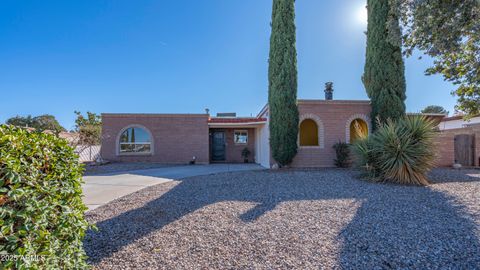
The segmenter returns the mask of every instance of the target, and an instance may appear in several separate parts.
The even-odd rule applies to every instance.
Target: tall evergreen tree
[[[291,163],[297,152],[297,141],[299,120],[297,104],[297,69],[296,36],[294,0],[273,0],[270,46],[269,65],[269,86],[270,136],[270,144],[273,158],[281,165],[287,165]]]
[[[372,104],[372,117],[373,125],[375,128],[377,118],[384,123],[388,119],[395,120],[405,114],[406,86],[401,46],[401,38],[398,14],[395,9],[397,7],[391,6],[392,0],[368,0],[368,20],[366,62],[364,71],[363,80],[366,90]]]

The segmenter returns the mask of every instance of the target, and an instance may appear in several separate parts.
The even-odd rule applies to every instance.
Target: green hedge
[[[83,168],[72,148],[68,146],[66,141],[49,134],[31,132],[11,126],[0,125],[0,269],[84,269],[88,267],[82,241],[89,226],[84,217],[84,213],[87,208],[82,201],[81,179]]]

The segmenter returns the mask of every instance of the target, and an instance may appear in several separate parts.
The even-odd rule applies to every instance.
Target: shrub
[[[334,160],[334,164],[338,167],[343,168],[350,167],[351,163],[350,156],[350,148],[349,144],[342,142],[339,141],[338,143],[334,144],[333,148],[335,149],[336,155],[336,159]]]
[[[365,168],[371,179],[380,182],[390,182],[402,184],[425,185],[430,184],[426,174],[434,166],[435,152],[433,138],[435,135],[435,126],[434,122],[422,116],[406,116],[394,122],[389,120],[383,124],[379,124],[377,131],[366,139],[360,140],[354,143],[354,148],[359,160],[361,166]]]
[[[68,146],[67,141],[50,134],[28,132],[23,129],[10,126],[0,125],[0,253],[6,254],[0,264],[0,269],[83,269],[88,267],[82,241],[86,231],[89,226],[84,217],[84,212],[86,208],[81,199],[82,192],[81,185],[82,167],[72,148]]]

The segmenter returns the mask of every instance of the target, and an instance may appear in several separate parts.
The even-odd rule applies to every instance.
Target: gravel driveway
[[[100,232],[89,232],[85,241],[85,248],[95,269],[246,269],[299,268],[330,269],[334,268],[353,269],[423,269],[432,268],[455,269],[480,269],[480,171],[437,169],[431,175],[436,184],[426,187],[411,187],[375,184],[357,180],[357,171],[327,169],[322,170],[261,171],[228,173],[195,177],[153,186],[119,199],[88,213],[88,220],[97,223]]]

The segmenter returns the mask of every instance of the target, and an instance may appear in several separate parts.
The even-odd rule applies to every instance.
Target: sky
[[[267,101],[268,81],[268,59],[272,0],[109,0],[51,0],[47,1],[29,0],[1,0],[0,5],[0,123],[15,115],[28,115],[53,114],[67,130],[74,127],[75,111],[103,113],[204,113],[207,107],[212,115],[221,112],[236,112],[240,116],[255,116]],[[304,99],[324,99],[324,82],[334,81],[334,99],[367,99],[361,79],[365,60],[366,0],[296,0],[296,15],[298,66],[298,97]],[[449,93],[455,88],[439,76],[425,76],[424,71],[433,61],[427,57],[406,59],[407,99],[407,111],[417,112],[428,105],[441,105],[452,113],[456,100]]]

